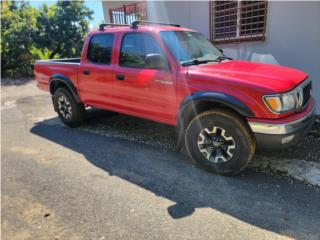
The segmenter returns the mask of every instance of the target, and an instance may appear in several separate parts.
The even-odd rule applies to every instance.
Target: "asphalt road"
[[[193,166],[184,155],[171,150],[134,141],[125,140],[112,136],[103,136],[89,132],[81,128],[75,129],[64,127],[53,112],[49,95],[36,89],[33,82],[16,86],[2,86],[1,154],[2,160],[1,169],[2,239],[98,239],[237,239],[320,239],[320,192],[297,182],[248,170],[240,176],[231,178],[213,175]],[[155,123],[154,130],[161,127]]]

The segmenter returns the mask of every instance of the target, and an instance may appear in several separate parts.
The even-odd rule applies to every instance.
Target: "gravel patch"
[[[116,137],[127,140],[146,144],[163,148],[168,149],[175,149],[175,127],[147,120],[124,115],[106,111],[96,110],[89,110],[87,116],[87,121],[80,127],[84,130],[105,136],[109,136]]]
[[[253,168],[260,172],[270,173],[279,175],[287,176],[311,186],[320,187],[320,163],[318,162],[307,161],[302,159],[284,159],[279,158],[277,159],[268,157],[270,156],[261,155],[256,155],[254,160],[251,163],[249,167]]]

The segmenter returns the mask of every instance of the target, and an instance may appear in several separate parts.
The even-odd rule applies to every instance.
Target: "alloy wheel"
[[[225,129],[220,127],[214,126],[210,129],[206,128],[200,131],[198,138],[197,143],[199,150],[204,157],[208,160],[215,163],[220,163],[229,161],[233,157],[236,146],[233,137],[227,133]]]
[[[58,105],[59,113],[66,119],[71,119],[72,115],[72,110],[70,101],[64,96],[60,96],[58,99]]]

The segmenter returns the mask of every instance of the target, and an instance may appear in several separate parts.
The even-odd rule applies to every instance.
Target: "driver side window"
[[[124,67],[139,68],[147,68],[145,57],[150,54],[158,54],[166,58],[162,50],[156,41],[151,35],[144,33],[129,33],[124,36],[122,42],[120,53],[119,65]]]

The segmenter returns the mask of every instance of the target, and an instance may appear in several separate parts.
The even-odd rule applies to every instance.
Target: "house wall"
[[[236,43],[234,44],[219,44],[218,47],[222,49],[226,55],[235,59],[284,65],[299,69],[308,73],[313,81],[313,93],[318,103],[317,113],[320,114],[320,25],[320,2],[292,1],[268,1],[268,10],[266,34],[266,41]],[[147,7],[148,15],[148,20],[176,23],[186,27],[194,29],[209,37],[209,1],[189,1],[185,2],[179,1],[148,1]],[[108,7],[116,3],[120,6],[121,2],[103,2]],[[109,21],[109,17],[105,20]]]
[[[200,32],[201,32],[207,36],[209,36],[209,3],[206,1],[153,1],[149,1],[147,6],[148,16],[148,20],[152,21],[167,22],[179,24],[184,27],[195,29]]]

